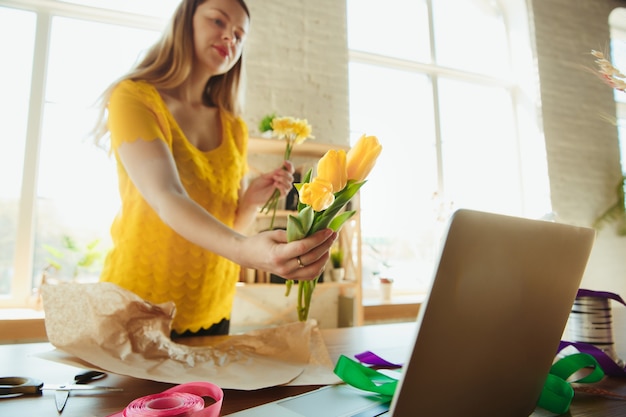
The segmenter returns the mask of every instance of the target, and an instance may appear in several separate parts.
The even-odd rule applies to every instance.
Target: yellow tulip
[[[317,177],[329,181],[332,185],[332,190],[334,193],[338,192],[344,188],[347,182],[346,152],[343,150],[337,150],[331,149],[318,161],[317,168]]]
[[[304,204],[310,205],[313,209],[315,211],[319,212],[324,210],[330,206],[333,202],[335,197],[334,196],[332,188],[332,183],[322,178],[315,177],[312,182],[303,184],[300,190],[300,201]]]
[[[347,154],[347,173],[348,179],[358,181],[363,181],[369,174],[375,165],[376,161],[382,150],[382,148],[376,136],[369,136],[363,135],[358,141],[353,148],[350,149]]]

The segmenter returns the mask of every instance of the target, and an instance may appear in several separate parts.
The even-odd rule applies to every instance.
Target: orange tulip
[[[363,135],[355,145],[355,146],[348,151],[347,156],[347,175],[349,180],[361,181],[365,180],[375,165],[376,161],[382,150],[382,148],[376,136],[369,136]]]

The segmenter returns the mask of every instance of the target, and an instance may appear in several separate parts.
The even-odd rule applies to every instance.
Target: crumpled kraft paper
[[[315,321],[298,322],[226,337],[206,337],[201,339],[203,346],[192,346],[176,343],[170,339],[170,327],[175,311],[174,303],[152,304],[112,283],[101,282],[92,284],[74,284],[44,285],[42,289],[46,329],[49,341],[61,352],[52,352],[40,356],[78,366],[85,366],[85,362],[106,371],[139,378],[178,384],[202,380],[211,382],[225,389],[251,390],[280,385],[311,385],[340,383],[339,379],[332,371],[333,366]]]

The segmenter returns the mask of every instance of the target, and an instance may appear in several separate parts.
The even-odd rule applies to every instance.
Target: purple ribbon
[[[626,302],[618,295],[610,292],[602,291],[597,291],[585,289],[579,289],[576,298],[583,297],[592,297],[605,298],[612,299],[626,306]]]
[[[369,365],[377,366],[381,366],[389,368],[400,368],[403,366],[400,364],[395,364],[387,361],[381,357],[374,353],[370,351],[366,351],[355,355],[355,358],[362,363]]]
[[[588,354],[592,356],[597,360],[605,374],[613,376],[626,376],[626,371],[622,368],[610,357],[603,351],[594,345],[582,342],[577,342],[561,341],[558,350],[560,351],[566,347],[571,346],[575,347],[579,352]]]

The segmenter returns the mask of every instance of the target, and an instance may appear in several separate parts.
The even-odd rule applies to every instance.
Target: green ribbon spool
[[[342,354],[339,358],[334,370],[335,374],[345,382],[354,387],[367,391],[377,393],[390,398],[393,397],[398,381],[373,369],[350,359]]]
[[[562,414],[568,411],[574,396],[574,391],[571,385],[572,382],[583,383],[591,383],[600,381],[605,375],[599,363],[592,355],[584,353],[576,353],[562,358],[553,364],[547,377],[537,405],[553,413]],[[391,398],[394,394],[398,381],[369,367],[341,355],[334,369],[335,374],[346,383],[358,389],[376,393]],[[580,378],[572,381],[568,380],[578,372],[587,368],[591,368],[591,372]]]
[[[570,382],[587,383],[599,382],[605,374],[597,360],[591,355],[584,353],[576,353],[564,357],[553,364],[548,375],[541,394],[537,404],[540,407],[554,413],[561,414],[566,413],[575,394]],[[589,374],[581,378],[571,381],[568,380],[577,372],[590,367],[592,370]]]

